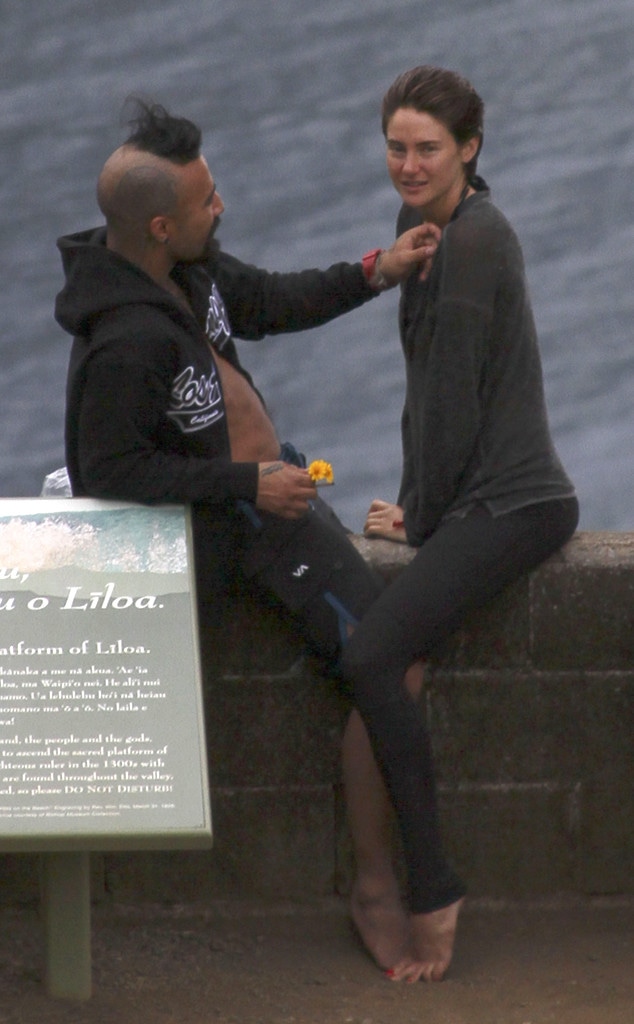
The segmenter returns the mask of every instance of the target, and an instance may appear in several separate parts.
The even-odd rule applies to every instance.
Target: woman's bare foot
[[[412,983],[422,979],[426,981],[438,981],[442,980],[451,962],[458,916],[465,898],[461,899],[448,906],[429,913],[411,915],[409,919],[411,939],[413,954],[405,956],[387,972],[391,980]]]
[[[380,968],[384,970],[390,970],[407,958],[408,951],[411,947],[409,916],[403,906],[396,881],[392,879],[381,883],[355,882],[351,896],[351,914],[353,922],[366,949]]]

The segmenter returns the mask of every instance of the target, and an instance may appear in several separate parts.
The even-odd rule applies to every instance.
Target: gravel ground
[[[520,907],[468,904],[463,912],[455,959],[444,983],[403,985],[387,981],[368,959],[352,933],[343,903],[329,900],[316,906],[276,906],[229,903],[201,909],[194,907],[96,907],[92,914],[93,995],[85,1002],[50,999],[43,984],[45,953],[37,908],[0,908],[0,1024],[230,1024],[547,1024],[634,1024],[634,903],[618,902]]]

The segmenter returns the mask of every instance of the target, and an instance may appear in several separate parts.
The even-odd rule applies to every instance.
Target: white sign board
[[[49,851],[195,847],[212,844],[189,510],[181,506],[142,506],[89,499],[0,499],[0,850]]]

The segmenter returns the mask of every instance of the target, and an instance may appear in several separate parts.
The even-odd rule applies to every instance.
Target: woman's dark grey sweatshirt
[[[402,429],[404,464],[398,503],[403,506],[408,543],[419,546],[444,519],[465,514],[477,503],[484,503],[495,516],[538,502],[574,496],[574,489],[554,449],[547,418],[540,357],[519,242],[509,223],[492,203],[486,185],[479,179],[477,192],[462,202],[445,230],[427,282],[420,282],[414,272],[402,286],[399,320],[407,380]],[[404,206],[398,218],[397,235],[420,222],[420,213]]]

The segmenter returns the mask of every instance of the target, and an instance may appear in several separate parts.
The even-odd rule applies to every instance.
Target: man
[[[329,663],[336,661],[346,636],[378,594],[378,586],[333,513],[317,497],[316,487],[292,445],[281,445],[261,397],[239,362],[233,336],[251,339],[316,326],[361,305],[431,259],[438,236],[425,226],[411,230],[386,251],[374,250],[359,264],[340,263],[326,270],[272,275],[221,252],[214,238],[224,206],[200,149],[201,131],[187,119],[171,117],[161,106],[140,104],[129,138],[107,159],[98,180],[98,201],[107,226],[59,239],[67,283],[56,299],[56,318],[74,337],[67,384],[66,455],[73,494],[145,502],[192,503],[198,582],[204,596],[218,600],[236,580],[265,598],[272,593],[292,612],[310,645]],[[385,860],[387,799],[363,725],[354,711],[344,737],[344,763],[359,870],[353,901],[354,917],[370,951],[388,969],[408,939],[391,867],[387,883],[374,886],[374,863]]]

